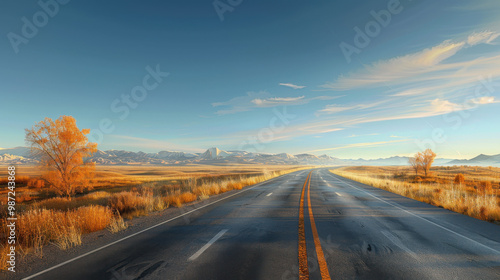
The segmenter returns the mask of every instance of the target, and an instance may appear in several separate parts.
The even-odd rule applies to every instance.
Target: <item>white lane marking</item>
[[[192,261],[196,259],[206,250],[220,238],[229,230],[227,229],[223,229],[216,235],[206,244],[201,248],[194,254],[188,259],[188,261]]]
[[[332,172],[331,177],[351,187],[367,194],[380,201],[399,209],[415,217],[427,222],[440,228],[467,240],[493,252],[500,255],[500,251],[497,250],[489,247],[481,243],[463,235],[443,226],[429,220],[414,213],[399,206],[389,202],[374,195],[362,189],[356,187],[332,175],[334,175]]]
[[[336,192],[334,193],[338,196],[342,196],[340,193]]]
[[[270,193],[266,195],[268,197],[272,195],[274,193]]]
[[[274,178],[257,184],[252,187],[246,188],[236,193],[229,195],[226,197],[217,200],[205,205],[201,206],[198,208],[194,209],[182,214],[170,219],[162,222],[150,227],[125,237],[93,250],[68,260],[27,277],[23,278],[23,280],[28,280],[60,267],[77,260],[84,257],[92,254],[106,248],[118,243],[152,229],[164,224],[168,223],[179,218],[192,213],[209,206],[224,200],[252,189],[260,186],[266,183],[269,183],[277,179],[283,177],[281,176]]]
[[[403,244],[400,239],[399,239],[391,233],[387,231],[382,231],[380,232],[384,235],[392,242],[398,247],[400,248],[409,254],[409,255],[418,260],[418,256],[410,249]]]

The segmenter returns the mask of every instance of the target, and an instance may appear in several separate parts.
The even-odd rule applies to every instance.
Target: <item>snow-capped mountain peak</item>
[[[211,147],[213,148],[206,149],[208,150],[202,154],[201,157],[204,159],[210,160],[211,159],[216,159],[225,158],[232,155],[232,154],[223,150],[221,150],[215,147]]]

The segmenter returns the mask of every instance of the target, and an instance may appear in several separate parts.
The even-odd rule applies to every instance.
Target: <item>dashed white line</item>
[[[209,203],[197,208],[184,213],[175,217],[162,222],[124,237],[120,239],[83,254],[63,262],[39,272],[26,277],[22,280],[28,280],[60,267],[94,253],[121,242],[130,238],[157,227],[175,220],[181,217],[185,216],[209,206],[230,198],[237,195],[255,188],[267,183],[274,181],[282,176],[280,176],[269,180],[253,185],[255,186],[248,187],[240,191]]]
[[[334,193],[338,196],[342,196],[340,193],[336,192]]]
[[[220,238],[229,230],[227,229],[223,229],[216,235],[206,244],[201,248],[187,260],[192,261],[196,259],[202,254],[213,244]]]
[[[266,195],[268,197],[272,195],[274,193],[270,193]]]
[[[456,235],[473,243],[482,247],[483,248],[493,252],[500,255],[500,251],[483,244],[477,241],[466,236],[456,232],[448,228],[431,221],[423,217],[412,212],[397,205],[370,193],[370,192],[364,190],[354,186],[339,178],[334,176],[332,173],[330,176],[338,181],[347,185],[357,190],[365,193],[380,201],[392,206],[405,212],[413,216],[429,223],[444,230]]]

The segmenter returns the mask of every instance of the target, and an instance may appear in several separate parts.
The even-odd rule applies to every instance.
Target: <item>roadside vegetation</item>
[[[230,174],[214,176],[197,176],[147,182],[123,186],[113,186],[110,181],[108,187],[70,197],[60,196],[38,199],[30,199],[18,204],[18,223],[17,227],[18,241],[18,247],[22,255],[31,254],[43,257],[43,246],[51,244],[56,246],[63,250],[81,244],[81,239],[83,234],[105,229],[115,233],[127,228],[127,221],[136,217],[173,207],[182,207],[186,204],[204,200],[212,196],[233,190],[237,190],[304,168],[289,166],[280,170],[245,173],[241,166],[241,174]],[[0,264],[5,264],[7,238],[6,215],[6,205],[2,204],[0,214]],[[49,187],[36,188],[25,186],[20,188],[25,192],[31,192],[33,197],[37,197],[38,192],[51,192]],[[176,167],[164,167],[172,170]],[[261,170],[268,169],[264,165]],[[147,169],[144,167],[136,167],[140,169]],[[192,170],[198,168],[193,165]]]
[[[415,158],[410,160],[410,167],[398,167],[394,166],[386,167],[363,166],[347,167],[329,170],[333,173],[352,180],[395,193],[420,201],[479,219],[500,224],[500,168],[488,167],[455,166],[435,167],[428,166],[428,169],[421,166],[417,168],[413,163],[415,159],[418,163],[422,158],[420,152]],[[431,152],[427,154],[432,156]]]
[[[63,116],[54,121],[47,118],[26,131],[26,140],[40,159],[40,166],[19,166],[16,173],[24,176],[16,176],[16,213],[18,220],[16,227],[17,236],[16,249],[22,256],[29,254],[43,257],[43,246],[53,245],[63,250],[82,244],[82,234],[106,229],[113,233],[126,229],[128,220],[172,207],[181,207],[186,204],[206,199],[212,196],[233,190],[239,190],[248,186],[304,168],[296,166],[248,165],[218,166],[195,165],[187,166],[99,166],[85,160],[97,150],[97,146],[86,139],[87,130],[79,130],[73,117]],[[0,203],[0,268],[5,270],[6,262],[8,229],[7,225],[7,205],[3,199]],[[0,195],[5,197],[7,192],[6,167],[0,170]]]

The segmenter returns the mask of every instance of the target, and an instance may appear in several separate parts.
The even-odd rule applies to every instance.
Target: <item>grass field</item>
[[[349,179],[383,189],[417,200],[441,207],[476,218],[500,224],[500,168],[488,167],[471,167],[465,166],[433,167],[429,176],[417,175],[408,167],[398,167],[394,166],[388,167],[357,166],[355,167],[345,167],[331,170],[331,172]]]
[[[211,196],[252,185],[272,178],[304,168],[299,166],[247,165],[215,166],[192,165],[188,166],[96,166],[96,179],[92,190],[72,197],[57,197],[48,187],[38,183],[41,173],[36,166],[20,166],[16,168],[16,210],[18,218],[17,231],[18,240],[17,247],[23,255],[30,254],[43,255],[43,247],[51,243],[63,250],[81,244],[81,235],[106,228],[113,233],[127,228],[127,220],[171,207],[180,207],[184,204],[206,199]],[[8,234],[6,225],[7,210],[6,199],[0,201],[0,264],[5,265],[7,238]],[[0,196],[6,198],[7,193],[7,166],[0,166]]]
[[[93,185],[93,191],[102,190],[109,192],[118,192],[129,189],[147,182],[162,182],[166,184],[181,184],[186,181],[195,180],[215,180],[219,178],[235,178],[258,175],[270,172],[286,170],[295,166],[269,165],[237,165],[225,166],[203,165],[165,166],[146,166],[136,165],[106,166],[98,165],[96,168],[96,179]],[[56,196],[47,188],[41,187],[41,183],[37,188],[36,180],[40,177],[41,173],[40,169],[36,166],[18,166],[16,179],[17,189],[16,188],[18,202],[41,200]],[[0,195],[4,195],[7,191],[5,187],[7,180],[7,166],[0,165]]]

